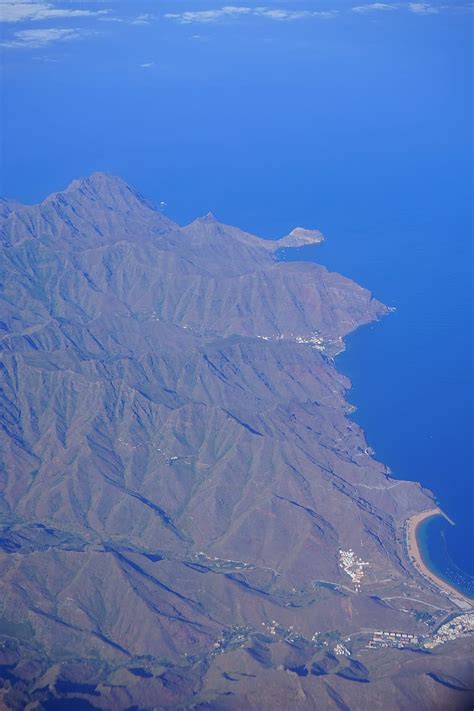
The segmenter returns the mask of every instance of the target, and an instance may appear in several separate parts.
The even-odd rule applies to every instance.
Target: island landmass
[[[321,242],[321,232],[297,228],[279,240],[266,240],[220,222],[210,213],[181,227],[120,178],[97,172],[31,206],[3,199],[0,220],[2,407],[0,485],[0,709],[42,711],[73,707],[101,710],[149,709],[211,711],[341,711],[383,707],[389,711],[461,711],[474,700],[473,609],[470,601],[428,570],[417,547],[416,526],[429,515],[441,513],[432,494],[418,483],[393,478],[387,466],[377,460],[346,399],[351,382],[337,370],[335,358],[349,332],[386,316],[391,310],[356,283],[317,264],[278,259],[278,250]]]

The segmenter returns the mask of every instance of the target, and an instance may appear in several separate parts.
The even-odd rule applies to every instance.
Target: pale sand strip
[[[406,523],[406,539],[408,554],[411,561],[420,574],[427,578],[439,588],[450,596],[454,601],[462,602],[462,607],[466,607],[466,602],[470,608],[473,604],[473,600],[462,594],[444,580],[440,578],[429,569],[424,562],[419,549],[416,536],[416,531],[419,524],[426,519],[435,515],[439,515],[443,516],[452,523],[440,508],[435,508],[418,513],[409,518]]]

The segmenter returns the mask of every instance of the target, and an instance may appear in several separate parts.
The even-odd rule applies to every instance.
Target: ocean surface
[[[434,516],[424,520],[418,527],[416,533],[418,546],[425,563],[432,571],[455,587],[461,592],[474,599],[474,578],[465,570],[459,568],[450,554],[446,538],[449,537],[449,530],[450,524],[441,516]]]

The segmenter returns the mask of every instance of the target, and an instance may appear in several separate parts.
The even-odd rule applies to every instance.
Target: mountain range
[[[454,602],[413,567],[406,549],[404,524],[411,515],[434,507],[433,496],[416,483],[392,479],[386,466],[375,459],[345,397],[351,383],[335,368],[345,335],[391,311],[356,283],[311,262],[280,260],[277,252],[323,241],[320,231],[297,228],[281,240],[266,240],[219,222],[211,213],[182,228],[119,178],[98,172],[31,206],[4,199],[0,204],[1,353],[0,584],[0,708],[31,711],[67,709],[242,711],[272,710],[463,709],[472,701],[472,647],[462,638],[428,652],[419,646],[369,648],[368,641],[377,629],[423,638],[448,616],[459,611]]]

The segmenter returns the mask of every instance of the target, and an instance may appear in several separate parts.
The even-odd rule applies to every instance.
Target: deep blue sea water
[[[474,577],[457,566],[449,550],[447,541],[450,525],[442,516],[433,516],[423,521],[418,527],[416,533],[418,546],[424,561],[431,570],[469,597],[474,599]]]

